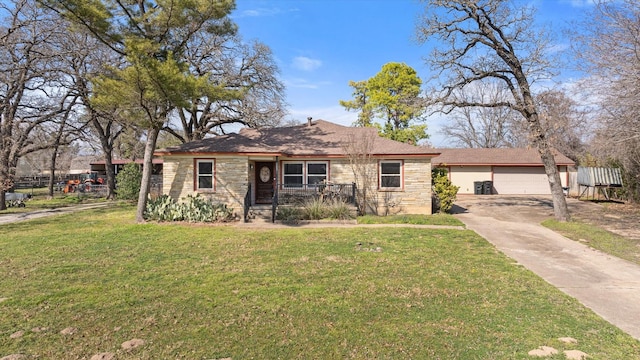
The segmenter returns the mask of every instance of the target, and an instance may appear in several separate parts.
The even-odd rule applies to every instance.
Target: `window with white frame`
[[[196,190],[214,190],[214,178],[215,160],[211,159],[197,159],[196,162]]]
[[[283,162],[283,183],[285,187],[301,187],[305,184],[313,185],[322,183],[328,180],[328,162],[306,161],[308,162]]]
[[[304,182],[304,162],[283,162],[283,182],[285,187],[301,187]]]
[[[402,161],[396,160],[387,160],[379,162],[379,183],[381,189],[401,189],[403,181],[402,180]]]
[[[307,172],[307,184],[320,184],[328,180],[328,167],[326,162],[307,162],[306,166]]]

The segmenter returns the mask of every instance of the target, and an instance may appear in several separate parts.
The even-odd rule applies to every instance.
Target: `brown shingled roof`
[[[492,165],[515,166],[543,166],[539,153],[536,149],[513,148],[466,148],[462,149],[437,149],[442,154],[432,159],[432,164],[437,165],[443,164],[448,165]],[[575,162],[558,152],[554,151],[557,165],[575,165]]]
[[[435,156],[440,152],[423,147],[406,144],[377,136],[377,130],[373,128],[347,127],[322,120],[312,121],[311,127],[307,124],[280,128],[256,129],[243,128],[239,133],[229,134],[192,142],[155,151],[158,155],[181,154],[206,154],[217,153],[268,154],[290,156],[339,156],[344,155],[344,145],[355,138],[374,135],[373,155],[402,155]]]

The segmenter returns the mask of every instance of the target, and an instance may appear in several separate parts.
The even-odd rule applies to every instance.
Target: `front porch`
[[[281,184],[275,183],[272,189],[273,193],[270,205],[253,200],[252,184],[248,182],[248,189],[244,199],[244,221],[247,222],[252,219],[259,218],[267,219],[269,214],[271,222],[275,222],[277,211],[279,206],[297,206],[301,207],[310,202],[319,200],[329,202],[333,201],[348,204],[357,207],[356,189],[356,183],[346,184],[335,184],[331,183],[311,184]]]

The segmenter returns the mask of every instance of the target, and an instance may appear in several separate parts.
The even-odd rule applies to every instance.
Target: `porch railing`
[[[299,205],[309,200],[314,200],[318,199],[325,200],[335,200],[356,205],[356,183],[346,184],[340,184],[328,183],[326,184],[278,184],[274,198],[274,203],[281,205]]]
[[[251,205],[251,183],[248,183],[248,188],[244,198],[244,205],[243,203],[244,209],[244,222],[248,222],[249,221],[248,216]]]

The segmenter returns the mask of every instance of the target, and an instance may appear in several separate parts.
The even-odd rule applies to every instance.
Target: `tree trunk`
[[[136,216],[136,222],[141,223],[145,222],[144,216],[144,212],[146,208],[147,200],[150,189],[153,166],[152,162],[153,158],[153,154],[160,129],[155,128],[153,129],[149,129],[145,148],[142,172],[142,176],[140,190],[137,207]]]
[[[13,188],[15,179],[15,173],[11,171],[11,161],[4,156],[12,156],[3,154],[3,159],[0,159],[0,210],[7,210],[5,192]]]
[[[106,176],[107,196],[105,197],[109,200],[112,200],[116,198],[115,187],[116,189],[115,176],[115,171],[113,166],[112,155],[112,151],[104,153],[105,164]]]
[[[530,133],[533,139],[533,143],[536,147],[543,163],[548,179],[552,196],[555,220],[565,222],[570,220],[570,216],[565,196],[563,191],[560,177],[554,155],[551,148],[548,143],[545,133],[542,128],[536,112],[532,111],[528,119]]]
[[[570,215],[562,186],[559,172],[553,155],[550,148],[547,146],[546,148],[538,149],[550,184],[553,202],[554,214],[555,219],[559,221],[565,222],[570,220]]]
[[[115,187],[116,189],[115,172],[113,168],[113,142],[118,135],[112,136],[111,134],[112,122],[107,123],[104,127],[102,125],[95,114],[94,114],[91,121],[91,124],[100,141],[102,150],[104,155],[106,175],[106,179],[107,193],[106,198],[110,200],[114,200],[116,196]]]
[[[58,145],[53,148],[50,164],[50,175],[48,183],[48,196],[49,198],[53,198],[54,194],[55,172],[58,149]]]

